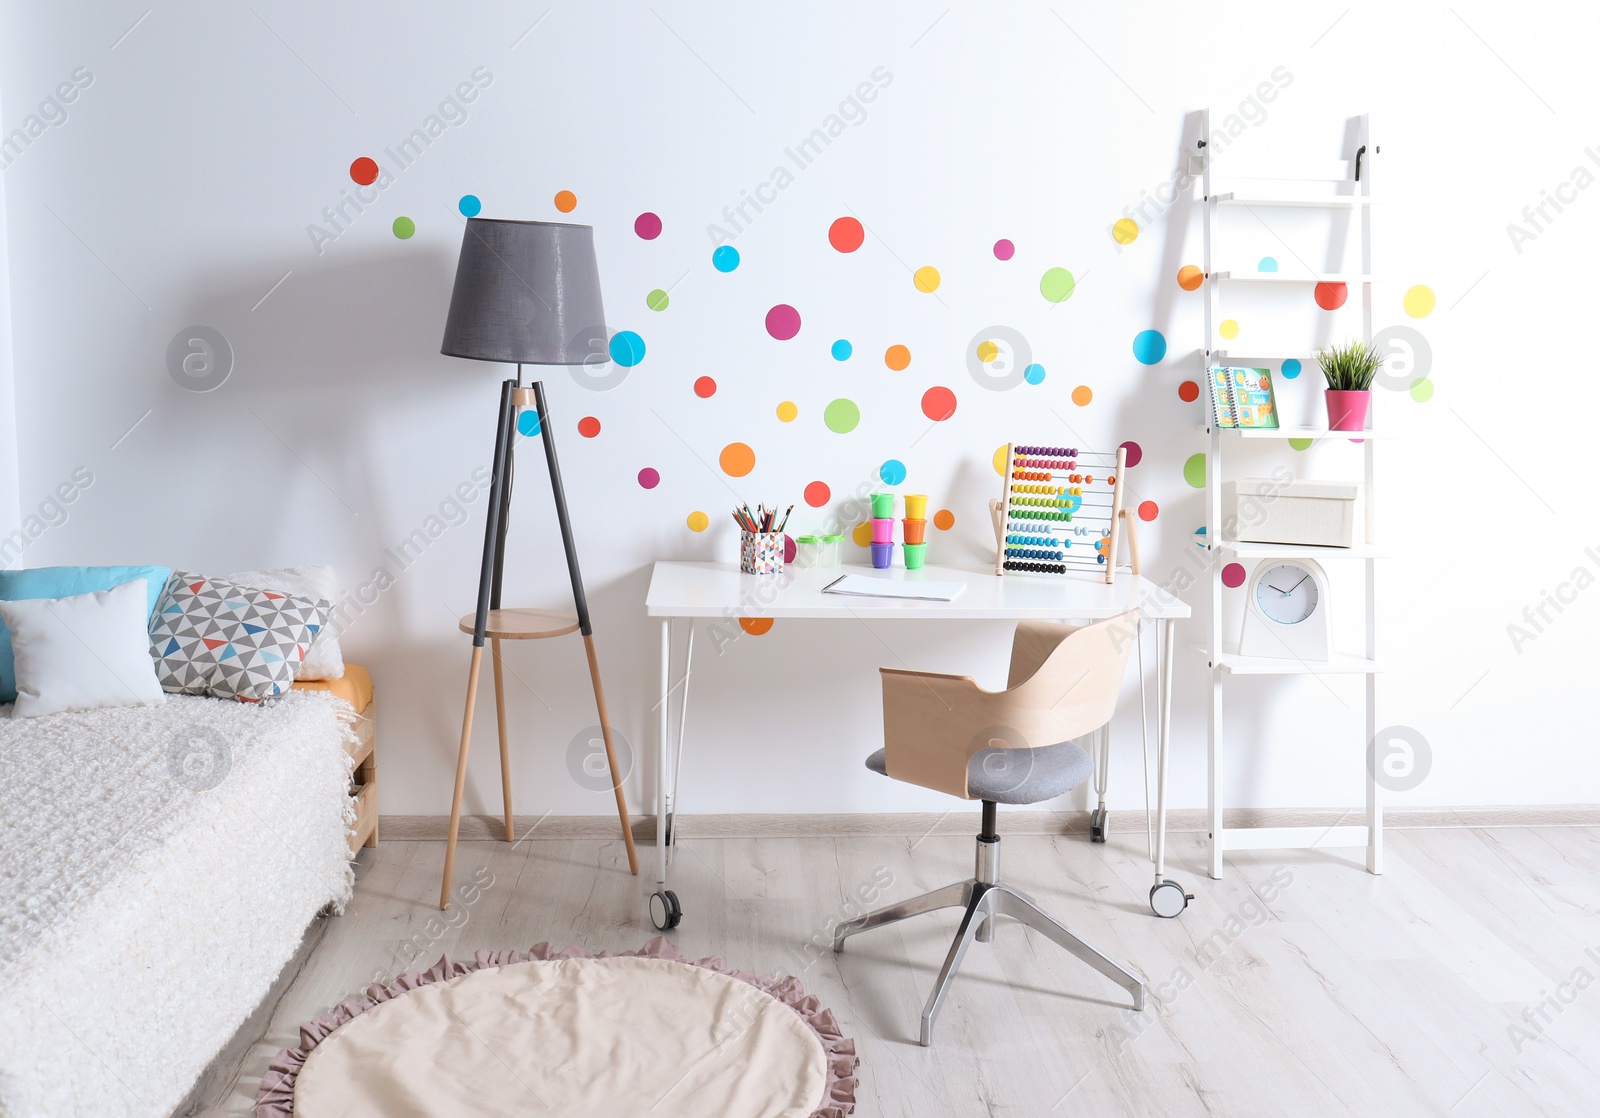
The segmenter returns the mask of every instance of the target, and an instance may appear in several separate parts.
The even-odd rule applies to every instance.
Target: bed
[[[376,803],[369,791],[369,820],[350,775],[360,756],[372,771],[371,722],[331,690],[302,690],[259,705],[175,694],[159,707],[114,709],[14,721],[0,714],[0,1096],[4,1118],[166,1116],[265,994],[319,910],[342,907],[351,892],[353,847],[376,840]]]

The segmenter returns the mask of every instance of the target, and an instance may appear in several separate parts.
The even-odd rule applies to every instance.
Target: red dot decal
[[[360,157],[353,161],[349,168],[350,178],[359,185],[370,185],[375,182],[379,174],[379,168],[376,162],[368,157]]]
[[[1192,402],[1198,398],[1199,392],[1199,385],[1195,382],[1186,380],[1179,385],[1178,390],[1178,394],[1181,400],[1185,402]]]
[[[662,231],[662,222],[659,216],[652,212],[646,212],[639,215],[636,219],[634,227],[636,233],[641,239],[650,240],[656,239]]]
[[[921,399],[921,407],[925,416],[934,421],[941,421],[949,419],[955,414],[957,403],[954,393],[946,387],[937,386],[926,391]]]
[[[1324,282],[1315,284],[1314,293],[1314,298],[1318,306],[1325,310],[1335,310],[1343,306],[1347,300],[1348,292],[1347,284],[1340,282],[1328,283]]]
[[[1141,503],[1138,508],[1138,514],[1141,519],[1148,522],[1156,519],[1159,513],[1159,508],[1156,502],[1147,500]]]
[[[695,381],[694,388],[696,395],[702,398],[710,398],[717,390],[717,385],[714,379],[709,376],[702,376]]]
[[[1246,576],[1245,568],[1240,563],[1229,563],[1222,569],[1221,579],[1225,587],[1236,588],[1244,583]]]
[[[1136,442],[1128,441],[1121,444],[1121,448],[1126,449],[1126,465],[1129,467],[1135,467],[1142,459],[1142,447]]]
[[[594,417],[590,416],[579,419],[578,430],[583,437],[594,438],[600,433],[601,427],[600,421]]]
[[[804,491],[804,497],[808,505],[812,507],[821,507],[827,504],[831,497],[830,487],[822,481],[813,481],[807,485]]]
[[[834,221],[829,229],[828,236],[830,244],[840,253],[850,253],[859,248],[864,241],[864,230],[860,222],[855,217],[841,217]]]

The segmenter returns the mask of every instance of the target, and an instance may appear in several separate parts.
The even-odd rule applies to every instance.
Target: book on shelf
[[[1208,379],[1214,424],[1219,428],[1232,429],[1238,428],[1277,429],[1279,424],[1271,375],[1267,368],[1223,367],[1211,367]]]

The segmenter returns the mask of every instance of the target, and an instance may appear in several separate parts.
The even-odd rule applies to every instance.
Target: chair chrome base
[[[834,951],[841,952],[847,937],[929,912],[952,908],[964,908],[964,916],[921,1016],[920,1045],[930,1046],[933,1025],[970,943],[992,941],[995,921],[1001,915],[1016,919],[1048,938],[1130,993],[1134,1011],[1144,1010],[1145,986],[1139,978],[1083,941],[1051,917],[1029,897],[998,878],[998,839],[978,838],[977,872],[973,879],[949,885],[838,925],[834,933]]]

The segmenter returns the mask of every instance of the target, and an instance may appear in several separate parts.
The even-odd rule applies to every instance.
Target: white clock
[[[1331,657],[1328,580],[1320,565],[1310,560],[1296,559],[1258,565],[1247,583],[1247,596],[1239,646],[1240,655],[1320,661],[1327,661]]]

